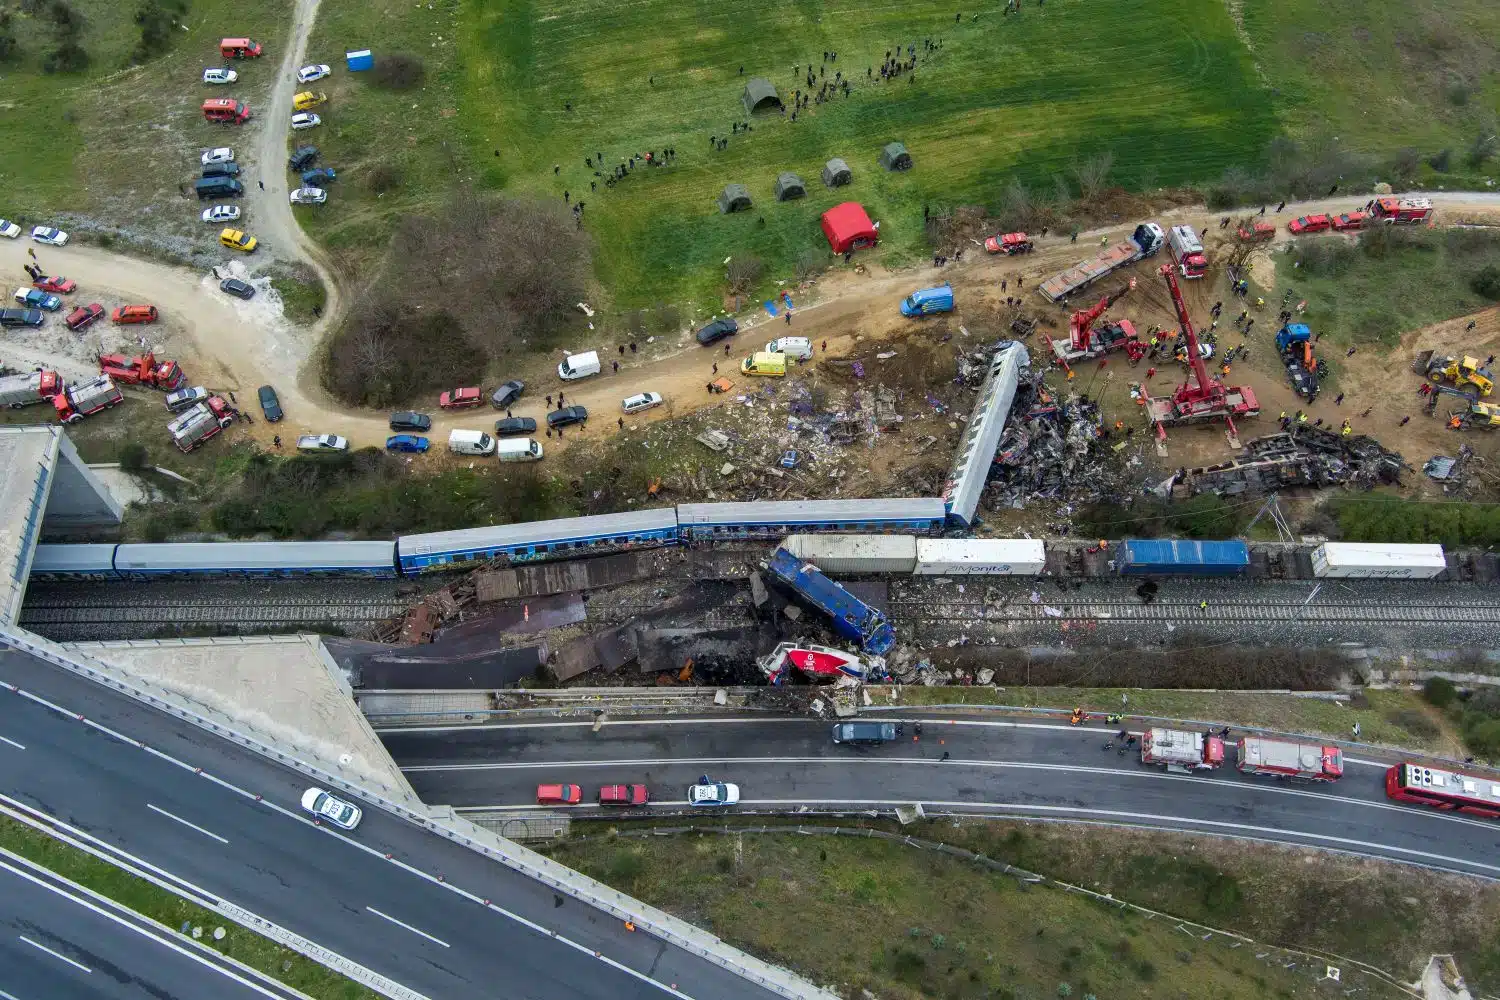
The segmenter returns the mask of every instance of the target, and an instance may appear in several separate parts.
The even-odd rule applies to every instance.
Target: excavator
[[[1435,356],[1436,352],[1430,350],[1417,353],[1412,363],[1412,370],[1435,383],[1446,381],[1459,389],[1467,385],[1472,386],[1479,397],[1489,397],[1494,391],[1494,377],[1475,356]]]
[[[1256,416],[1260,413],[1257,399],[1250,387],[1238,386],[1227,387],[1208,374],[1199,346],[1199,342],[1180,291],[1173,264],[1165,264],[1158,270],[1167,282],[1190,364],[1189,378],[1171,396],[1149,397],[1144,400],[1147,415],[1160,440],[1165,438],[1165,428],[1222,419],[1228,424],[1231,441],[1237,442],[1237,434],[1234,424],[1234,418]]]
[[[1133,282],[1104,297],[1090,309],[1074,311],[1069,320],[1069,337],[1065,339],[1053,339],[1052,346],[1057,362],[1065,367],[1074,362],[1097,358],[1114,351],[1124,350],[1131,362],[1137,362],[1146,355],[1146,346],[1141,342],[1133,325],[1127,320],[1097,322],[1104,313],[1133,287]]]

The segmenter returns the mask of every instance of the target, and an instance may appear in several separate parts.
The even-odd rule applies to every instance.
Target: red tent
[[[851,251],[875,246],[878,241],[878,231],[861,205],[855,202],[846,202],[831,208],[821,216],[822,227],[834,253],[841,254]]]

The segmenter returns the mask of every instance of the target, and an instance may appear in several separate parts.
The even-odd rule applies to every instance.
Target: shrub
[[[1463,734],[1465,743],[1472,753],[1494,760],[1500,758],[1500,719],[1491,718],[1465,725]]]
[[[631,851],[621,851],[616,853],[609,866],[609,880],[616,885],[631,886],[637,881],[644,872],[644,863],[639,855]]]
[[[171,41],[187,7],[187,0],[143,0],[134,15],[134,20],[140,29],[140,39],[132,55],[133,61],[142,62],[170,47]]]
[[[91,61],[87,51],[71,38],[60,43],[58,47],[44,57],[42,66],[44,73],[78,73],[87,69]]]
[[[402,173],[399,167],[389,164],[382,163],[372,166],[366,173],[364,179],[364,185],[369,192],[376,194],[382,194],[398,188],[402,182]]]
[[[1492,264],[1484,267],[1474,274],[1470,280],[1470,287],[1476,294],[1493,301],[1500,301],[1500,269]]]
[[[425,78],[425,67],[420,58],[413,54],[397,52],[377,58],[371,75],[376,84],[389,90],[404,91],[420,85]]]
[[[1429,740],[1437,738],[1441,734],[1441,730],[1429,717],[1419,710],[1409,708],[1395,711],[1385,716],[1388,721],[1401,728],[1415,737]]]
[[[1422,692],[1424,699],[1434,706],[1440,708],[1447,708],[1456,700],[1457,692],[1455,685],[1449,680],[1442,677],[1435,676],[1427,679],[1424,683]]]
[[[898,980],[914,986],[919,984],[923,979],[926,969],[926,960],[924,956],[913,949],[902,947],[895,950],[891,958],[891,968],[893,976]]]
[[[732,256],[726,267],[726,278],[731,294],[742,294],[748,291],[761,276],[764,270],[763,261],[752,253]]]
[[[118,460],[121,470],[126,472],[137,473],[144,471],[148,467],[147,450],[141,442],[128,442],[121,446],[118,452]]]
[[[1442,173],[1448,172],[1451,166],[1452,154],[1452,148],[1445,148],[1428,157],[1428,164],[1436,171]]]
[[[13,16],[10,10],[0,10],[0,61],[8,60],[14,57],[19,51],[18,41],[14,33],[12,20]]]
[[[1472,168],[1479,168],[1489,159],[1494,156],[1498,145],[1500,145],[1500,137],[1492,133],[1489,129],[1485,128],[1480,131],[1471,142],[1466,152],[1466,162]]]

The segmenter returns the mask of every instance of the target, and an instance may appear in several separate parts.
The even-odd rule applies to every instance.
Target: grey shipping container
[[[812,563],[828,575],[888,573],[910,574],[915,567],[917,555],[916,538],[911,535],[827,535],[797,534],[786,537],[782,546],[800,559]]]
[[[1166,574],[1227,576],[1244,574],[1249,566],[1249,550],[1244,541],[1204,541],[1161,539],[1127,539],[1120,543],[1115,559],[1118,572],[1129,575]]]

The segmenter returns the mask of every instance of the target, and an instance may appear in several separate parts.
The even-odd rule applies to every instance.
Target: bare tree
[[[1105,151],[1082,162],[1073,165],[1070,171],[1079,184],[1083,199],[1094,199],[1103,189],[1113,166],[1113,152]]]
[[[750,254],[732,256],[726,267],[726,278],[731,294],[744,294],[759,279],[765,267],[760,258]]]

